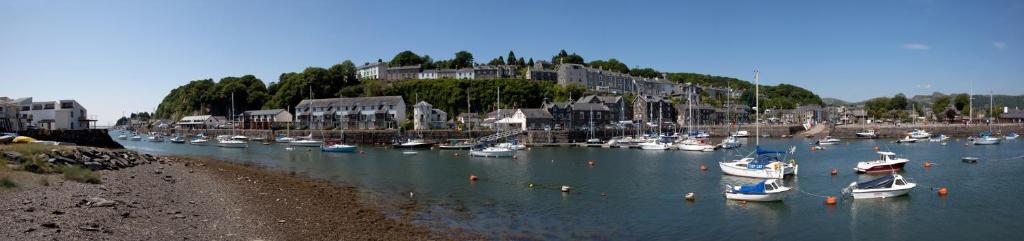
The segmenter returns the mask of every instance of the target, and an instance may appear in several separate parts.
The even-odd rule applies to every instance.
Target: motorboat
[[[732,132],[731,135],[732,137],[741,138],[746,138],[750,136],[748,131],[744,130],[737,130],[739,131]]]
[[[475,148],[470,150],[469,153],[470,156],[485,157],[512,157],[515,151],[511,149],[504,147],[492,146],[494,147]]]
[[[231,136],[232,141],[233,140],[247,142],[251,139],[250,138],[243,135],[233,135],[235,136]]]
[[[355,145],[351,145],[343,144],[342,142],[338,141],[331,141],[333,142],[326,143],[322,146],[321,147],[321,151],[326,152],[355,152],[357,148]]]
[[[877,160],[858,162],[857,166],[854,169],[859,173],[874,173],[893,172],[901,170],[909,160],[904,158],[898,158],[894,152],[876,152],[880,155]]]
[[[736,186],[726,185],[725,195],[726,199],[732,200],[745,201],[765,202],[782,201],[790,192],[792,188],[783,186],[780,179],[766,179],[754,184]]]
[[[910,136],[906,136],[902,139],[900,139],[895,142],[898,143],[913,143],[917,142],[917,139],[913,138]]]
[[[652,139],[645,142],[641,143],[638,145],[640,149],[647,150],[666,150],[671,149],[672,145],[669,143],[663,143],[656,139]]]
[[[840,142],[840,139],[831,137],[832,136],[826,136],[818,140],[818,143],[822,145],[829,145],[836,144]]]
[[[470,149],[475,146],[471,139],[450,139],[448,143],[444,144],[440,144],[438,147],[441,149],[452,150],[466,150]]]
[[[165,139],[164,138],[161,134],[154,132],[153,132],[147,137],[147,141],[152,142],[164,142]]]
[[[141,135],[136,134],[130,137],[131,142],[132,141],[141,141],[143,139]]]
[[[1011,140],[1016,139],[1020,136],[1017,133],[1013,132],[1012,132],[1003,137],[1007,140]]]
[[[128,139],[128,135],[123,133],[119,135],[118,134],[117,139],[126,140]]]
[[[722,141],[718,146],[721,148],[726,149],[730,149],[737,148],[742,146],[742,144],[738,139],[738,138],[733,136],[729,136],[722,140]]]
[[[227,135],[222,135],[217,137],[217,146],[224,148],[246,148],[248,147],[248,143],[244,141],[234,139],[233,136]]]
[[[851,196],[855,199],[861,199],[884,198],[900,196],[908,194],[916,185],[905,180],[903,176],[895,173],[872,180],[861,182],[852,182],[848,187],[843,190],[843,194]]]
[[[706,143],[703,139],[687,138],[675,146],[678,149],[686,151],[703,151],[706,149],[714,149],[714,146]]]
[[[424,139],[412,139],[402,142],[398,142],[394,144],[393,145],[394,148],[407,148],[411,149],[418,148],[429,148],[433,146],[433,143],[425,141]]]
[[[586,144],[603,144],[603,143],[600,139],[596,138],[591,138],[586,140]]]
[[[908,134],[911,138],[918,139],[926,139],[931,137],[932,135],[928,132],[922,129],[915,129]]]
[[[499,147],[510,149],[514,151],[522,150],[526,148],[526,146],[522,144],[520,144],[516,141],[512,141],[510,142],[505,142],[497,144],[496,146]]]
[[[319,147],[323,145],[323,141],[315,140],[312,135],[312,133],[311,132],[308,136],[288,142],[289,146],[310,147]]]
[[[859,132],[855,133],[856,136],[860,138],[877,138],[878,136],[875,130],[865,130],[867,131]]]
[[[981,159],[977,157],[962,157],[962,162],[967,163],[979,163],[977,162]]]
[[[942,142],[948,139],[949,139],[949,137],[943,134],[940,134],[940,135],[933,137],[928,140],[931,142]]]
[[[189,144],[194,145],[204,146],[208,144],[209,142],[209,140],[202,138],[197,138],[190,141]]]
[[[974,138],[972,142],[973,142],[974,145],[994,145],[999,144],[1001,139],[993,136],[988,132],[984,132],[978,137]]]
[[[746,157],[738,159],[719,163],[721,170],[725,173],[731,175],[755,178],[780,179],[787,175],[796,175],[798,172],[798,166],[795,161],[783,162],[779,157],[787,153],[783,151],[766,150],[758,146],[752,154],[757,154],[752,157]]]
[[[642,139],[635,139],[629,136],[619,137],[613,138],[606,142],[605,144],[610,147],[614,147],[627,148],[638,147],[639,143],[643,143]]]
[[[183,144],[187,141],[184,138],[179,135],[176,135],[176,136],[170,139],[169,141],[173,143],[179,144]]]
[[[296,140],[295,138],[290,137],[282,135],[280,135],[274,139],[275,142],[280,143],[289,143]]]

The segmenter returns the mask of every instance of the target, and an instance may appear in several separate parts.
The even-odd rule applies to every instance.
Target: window
[[[765,189],[768,191],[773,191],[775,189],[774,185],[765,185]]]
[[[895,185],[905,185],[905,182],[901,179],[897,179],[895,183],[897,184]]]
[[[50,110],[55,108],[55,105],[51,103],[49,104],[45,104],[44,109]]]

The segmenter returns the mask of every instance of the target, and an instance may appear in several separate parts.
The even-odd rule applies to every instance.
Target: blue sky
[[[152,111],[168,91],[191,80],[253,74],[267,82],[276,81],[280,73],[298,71],[308,66],[328,66],[351,58],[356,64],[389,58],[403,49],[445,60],[461,49],[472,52],[479,63],[514,50],[518,56],[548,59],[560,49],[576,52],[588,60],[616,58],[631,66],[651,67],[664,71],[684,71],[751,79],[753,70],[760,69],[766,84],[789,83],[808,88],[823,96],[857,101],[881,95],[966,91],[972,80],[976,91],[1018,95],[1024,92],[1024,41],[1024,2],[1020,1],[652,1],[159,1],[23,1],[0,1],[0,96],[31,96],[39,100],[78,99],[102,125],[115,120],[122,112]]]

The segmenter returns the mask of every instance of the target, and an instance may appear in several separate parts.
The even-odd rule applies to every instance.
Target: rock
[[[281,220],[277,220],[278,223],[285,223],[286,221],[282,219]]]
[[[65,213],[66,212],[64,212],[60,210],[56,210],[52,212],[52,214],[57,215],[61,215]]]
[[[24,231],[23,232],[23,233],[27,233],[32,232],[36,230],[35,228],[30,228]]]
[[[37,209],[34,207],[30,207],[26,209],[25,208],[25,212],[33,212]]]
[[[116,202],[101,198],[97,197],[93,197],[95,198],[90,198],[86,204],[87,206],[94,207],[109,207],[113,206],[117,203]]]
[[[47,222],[40,225],[41,226],[45,228],[58,228],[60,227],[56,224],[52,222]]]
[[[129,218],[130,216],[130,212],[126,212],[128,211],[125,212],[120,215],[123,218]]]
[[[84,166],[85,166],[91,170],[95,171],[105,169],[105,166],[97,162],[89,161],[85,162],[84,161]]]
[[[185,216],[181,214],[177,214],[173,215],[173,218],[177,219],[181,219],[185,218]]]
[[[3,157],[4,157],[10,160],[17,160],[21,158],[22,156],[23,155],[18,152],[12,151],[5,151],[2,153]]]

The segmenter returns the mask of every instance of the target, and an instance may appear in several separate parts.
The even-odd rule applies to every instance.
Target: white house
[[[303,100],[295,108],[298,125],[310,127],[314,129],[336,128],[351,129],[398,129],[401,121],[406,119],[406,106],[402,96],[377,96],[373,97],[339,98]]]
[[[284,109],[272,109],[268,110],[253,110],[242,112],[243,126],[247,129],[269,129],[290,123],[293,119],[293,115]]]
[[[227,123],[227,118],[223,116],[200,115],[198,116],[187,116],[183,118],[177,122],[178,127],[185,129],[209,129],[216,128]]]
[[[27,127],[33,127],[41,129],[56,130],[66,130],[89,129],[89,122],[96,121],[87,119],[87,110],[74,100],[68,100],[37,102],[32,102],[31,98],[23,99],[21,109],[18,114],[21,122]]]
[[[385,75],[388,67],[387,63],[381,62],[375,63],[368,63],[364,65],[357,68],[357,77],[362,80],[379,79],[384,75]]]
[[[447,113],[439,109],[433,108],[432,105],[424,101],[422,101],[414,105],[414,130],[425,130],[439,128],[447,128]]]

